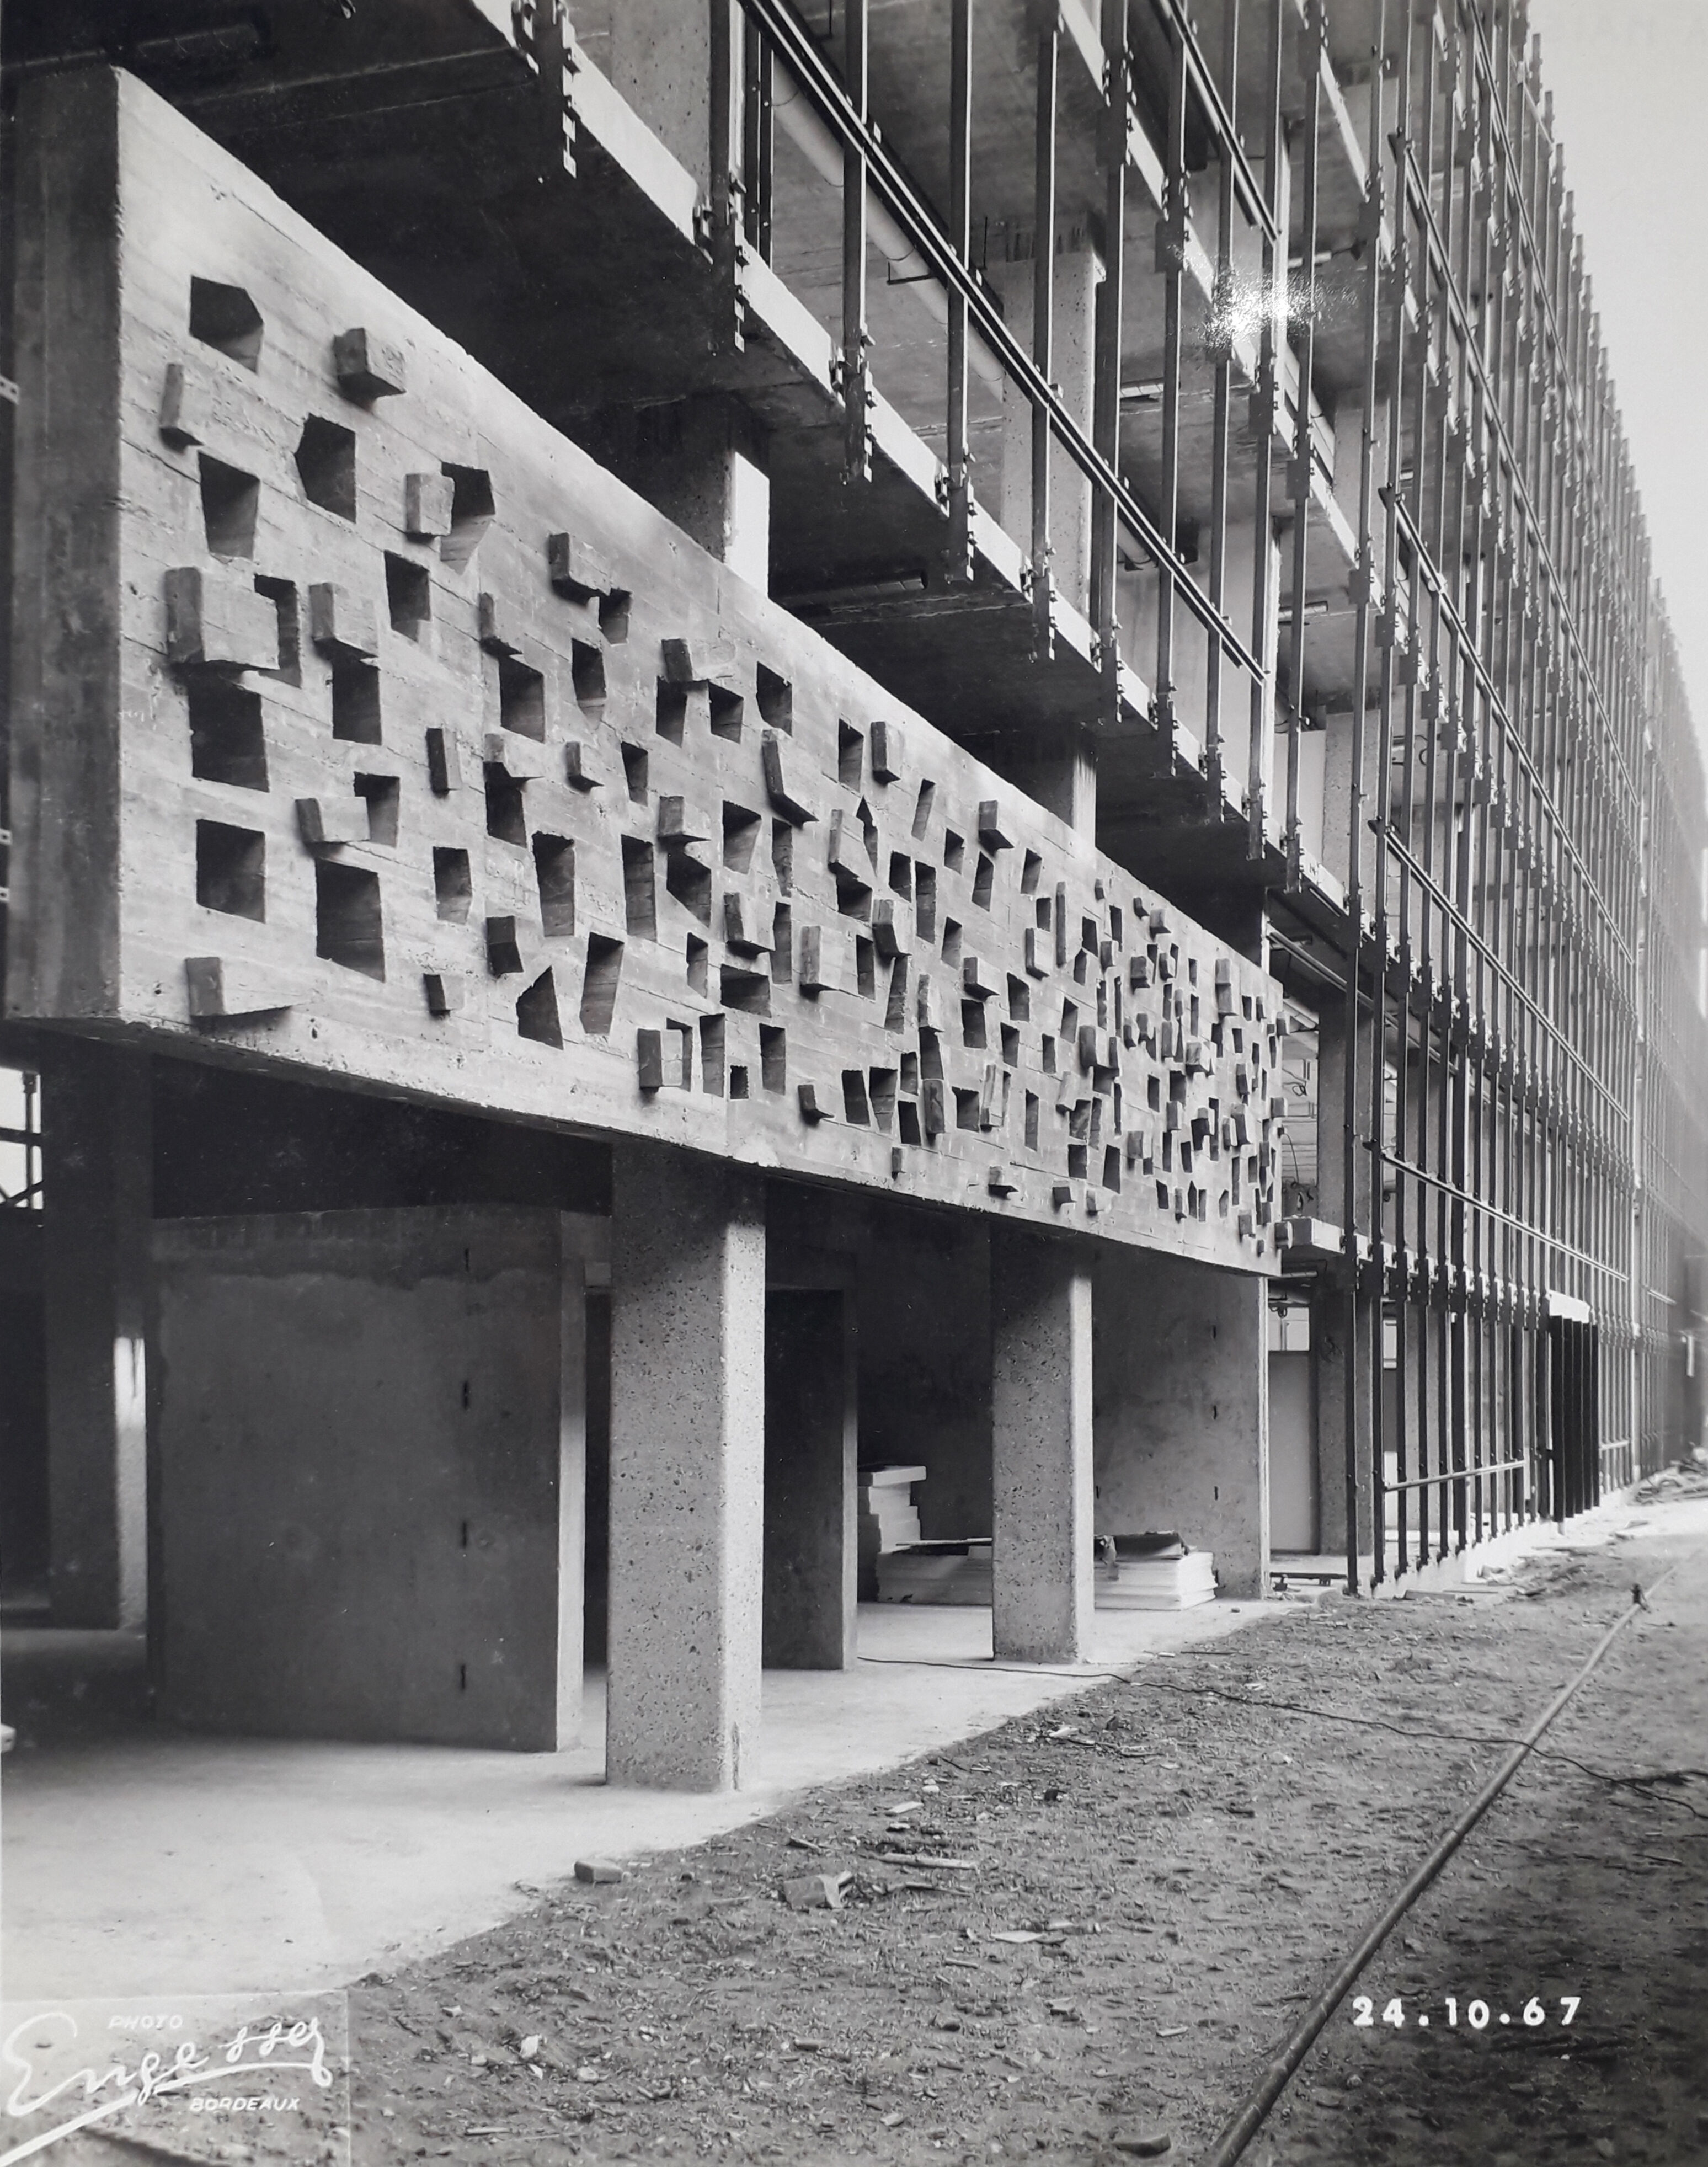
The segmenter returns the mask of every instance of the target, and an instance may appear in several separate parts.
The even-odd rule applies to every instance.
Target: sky
[[[1678,644],[1699,739],[1708,741],[1708,0],[1530,0],[1530,27],[1541,36],[1542,82],[1554,95],[1556,140],[1564,147],[1565,170],[1651,539],[1652,558]]]

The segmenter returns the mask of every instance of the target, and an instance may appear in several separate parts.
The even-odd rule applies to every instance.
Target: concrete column
[[[591,434],[589,448],[617,474],[760,593],[768,592],[770,526],[769,450],[766,433],[736,399],[711,392],[667,405],[611,410]]]
[[[992,1239],[994,1575],[993,1650],[997,1660],[1071,1663],[1089,1656],[1092,1622],[1092,1297],[1090,1269],[1071,1248],[1001,1226]]]
[[[1372,1299],[1358,1295],[1355,1320],[1350,1322],[1345,1289],[1323,1283],[1313,1306],[1313,1347],[1316,1378],[1319,1545],[1324,1555],[1345,1556],[1348,1544],[1349,1502],[1345,1465],[1347,1404],[1350,1395],[1355,1401],[1357,1476],[1355,1495],[1359,1555],[1369,1555],[1373,1540],[1371,1455],[1372,1444],[1374,1396],[1380,1374],[1372,1349]],[[1361,1352],[1355,1360],[1351,1332]]]
[[[1373,1540],[1371,1494],[1375,1396],[1382,1380],[1378,1327],[1371,1296],[1361,1292],[1350,1309],[1345,1285],[1337,1281],[1323,1285],[1318,1295],[1313,1324],[1317,1365],[1318,1451],[1320,1539],[1324,1554],[1339,1556],[1347,1551],[1349,1520],[1355,1513],[1359,1554],[1368,1554]],[[1345,1232],[1350,1224],[1361,1232],[1368,1228],[1371,1175],[1371,1154],[1361,1148],[1355,1156],[1353,1189],[1348,1193],[1345,1152],[1347,1038],[1345,1001],[1332,992],[1324,997],[1318,1019],[1318,1184],[1319,1215]],[[1360,1025],[1357,1129],[1365,1130],[1374,1039],[1369,1026]],[[1349,1397],[1354,1404],[1356,1466],[1355,1493],[1348,1498],[1346,1443]]]
[[[45,1156],[43,1287],[45,1315],[51,1602],[54,1623],[70,1627],[139,1629],[146,1615],[147,1547],[146,1371],[151,1196],[151,1127],[148,1057],[125,1047],[68,1041],[42,1057]]]
[[[1103,276],[1102,262],[1083,241],[1077,246],[1058,247],[1055,262],[1053,378],[1075,420],[1090,432],[1095,362],[1095,293]],[[1082,612],[1089,608],[1091,514],[1090,486],[1059,445],[1052,458],[1050,532],[1053,572],[1059,594]],[[1003,390],[1003,448],[999,521],[1011,538],[1029,553],[1032,531],[1031,475],[1032,408],[1010,384]],[[1033,337],[1033,263],[1030,259],[989,265],[987,273],[1000,297],[1008,328],[1030,353]]]
[[[851,1290],[791,1288],[771,1290],[766,1300],[763,1659],[766,1668],[838,1670],[851,1667],[856,1657],[857,1575],[857,1480],[858,1437],[854,1304]]]
[[[609,10],[609,42],[604,56],[593,50],[613,88],[695,179],[703,199],[709,192],[710,131],[711,8],[682,6],[682,0],[622,0]]]
[[[746,1171],[651,1143],[619,1140],[613,1144],[611,1439],[607,1774],[609,1782],[687,1790],[738,1788],[755,1779],[760,1715],[764,1428],[765,1226],[762,1190]]]
[[[1222,1593],[1257,1597],[1267,1589],[1269,1566],[1268,1426],[1268,1322],[1265,1280],[1169,1256],[1107,1245],[1097,1262],[1096,1434],[1097,1529],[1110,1535],[1175,1531],[1194,1549],[1212,1551]]]

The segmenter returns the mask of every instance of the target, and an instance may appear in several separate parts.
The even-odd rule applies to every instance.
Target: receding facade
[[[1170,1530],[1214,1555],[1224,1593],[1314,1578],[1376,1592],[1454,1572],[1536,1519],[1568,1518],[1695,1442],[1704,1189],[1704,777],[1522,13],[1239,0],[926,0],[903,9],[762,0],[422,0],[337,14],[288,2],[223,19],[8,8],[13,498],[4,1060],[40,1080],[41,1133],[7,1230],[8,1335],[38,1350],[43,1402],[8,1419],[8,1481],[60,1622],[149,1624],[163,1706],[204,1725],[552,1747],[574,1735],[584,1661],[607,1662],[613,1776],[714,1787],[751,1776],[761,1665],[840,1667],[856,1648],[860,1469],[919,1464],[927,1536],[992,1540],[995,1654],[1072,1661],[1091,1645],[1094,1536]]]

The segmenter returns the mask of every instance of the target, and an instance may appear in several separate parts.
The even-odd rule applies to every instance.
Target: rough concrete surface
[[[1437,2011],[1435,2030],[1356,2026],[1344,2005],[1248,2156],[1258,2162],[1686,2160],[1701,2149],[1708,1942],[1704,1942],[1708,1502],[1659,1507],[1625,1540],[1600,1529],[1582,1552],[1553,1551],[1483,1592],[1390,1603],[1303,1604],[947,1751],[804,1799],[778,1816],[645,1862],[622,1885],[554,1890],[531,1914],[420,1968],[367,1979],[354,1995],[358,2161],[692,2158],[840,2161],[1160,2157],[1198,2159],[1292,2018],[1498,1759],[1646,1580],[1682,1560],[1533,1762],[1368,1974],[1371,1995]],[[794,1910],[778,1894],[788,1878],[850,1873],[841,1909]],[[1447,1994],[1514,2016],[1482,2032],[1441,2022]],[[1696,1775],[1642,1785],[1625,1778],[1695,1766]],[[1520,2013],[1535,1994],[1547,2021],[1529,2030]],[[1580,1997],[1568,2036],[1563,1995]]]

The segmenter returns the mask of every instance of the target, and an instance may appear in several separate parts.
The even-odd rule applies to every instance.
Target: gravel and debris
[[[421,2159],[545,2167],[574,2159],[823,2162],[1194,2160],[1323,1977],[1515,1735],[1571,1672],[1652,1563],[1653,1534],[1542,1558],[1471,1595],[1286,1606],[1217,1644],[1148,1659],[1136,1674],[886,1774],[810,1793],[777,1815],[687,1850],[624,1862],[622,1880],[566,1881],[524,1917],[353,1992],[356,2167]],[[1708,1992],[1708,1820],[1689,1818],[1689,1783],[1651,1793],[1537,1761],[1376,1962],[1382,1996],[1583,1995],[1566,2062],[1560,2033],[1355,2030],[1342,2011],[1249,2155],[1254,2162],[1492,2159],[1474,2131],[1511,2120],[1516,2160],[1599,2155],[1659,2161],[1695,2155],[1655,2148],[1695,2130],[1673,2033],[1689,2034],[1700,2069]],[[1705,1753],[1670,1752],[1665,1730],[1702,1706],[1708,1625],[1700,1595],[1687,1632],[1666,1603],[1630,1630],[1548,1745],[1605,1768],[1656,1772]],[[1663,1942],[1666,1979],[1641,2010],[1626,2005]],[[1708,1517],[1702,1531],[1681,1582],[1708,1559]],[[1643,2074],[1642,2101],[1620,2090],[1626,2063]],[[1473,2072],[1504,2090],[1476,2106]],[[1632,1901],[1651,1905],[1633,1947]]]

